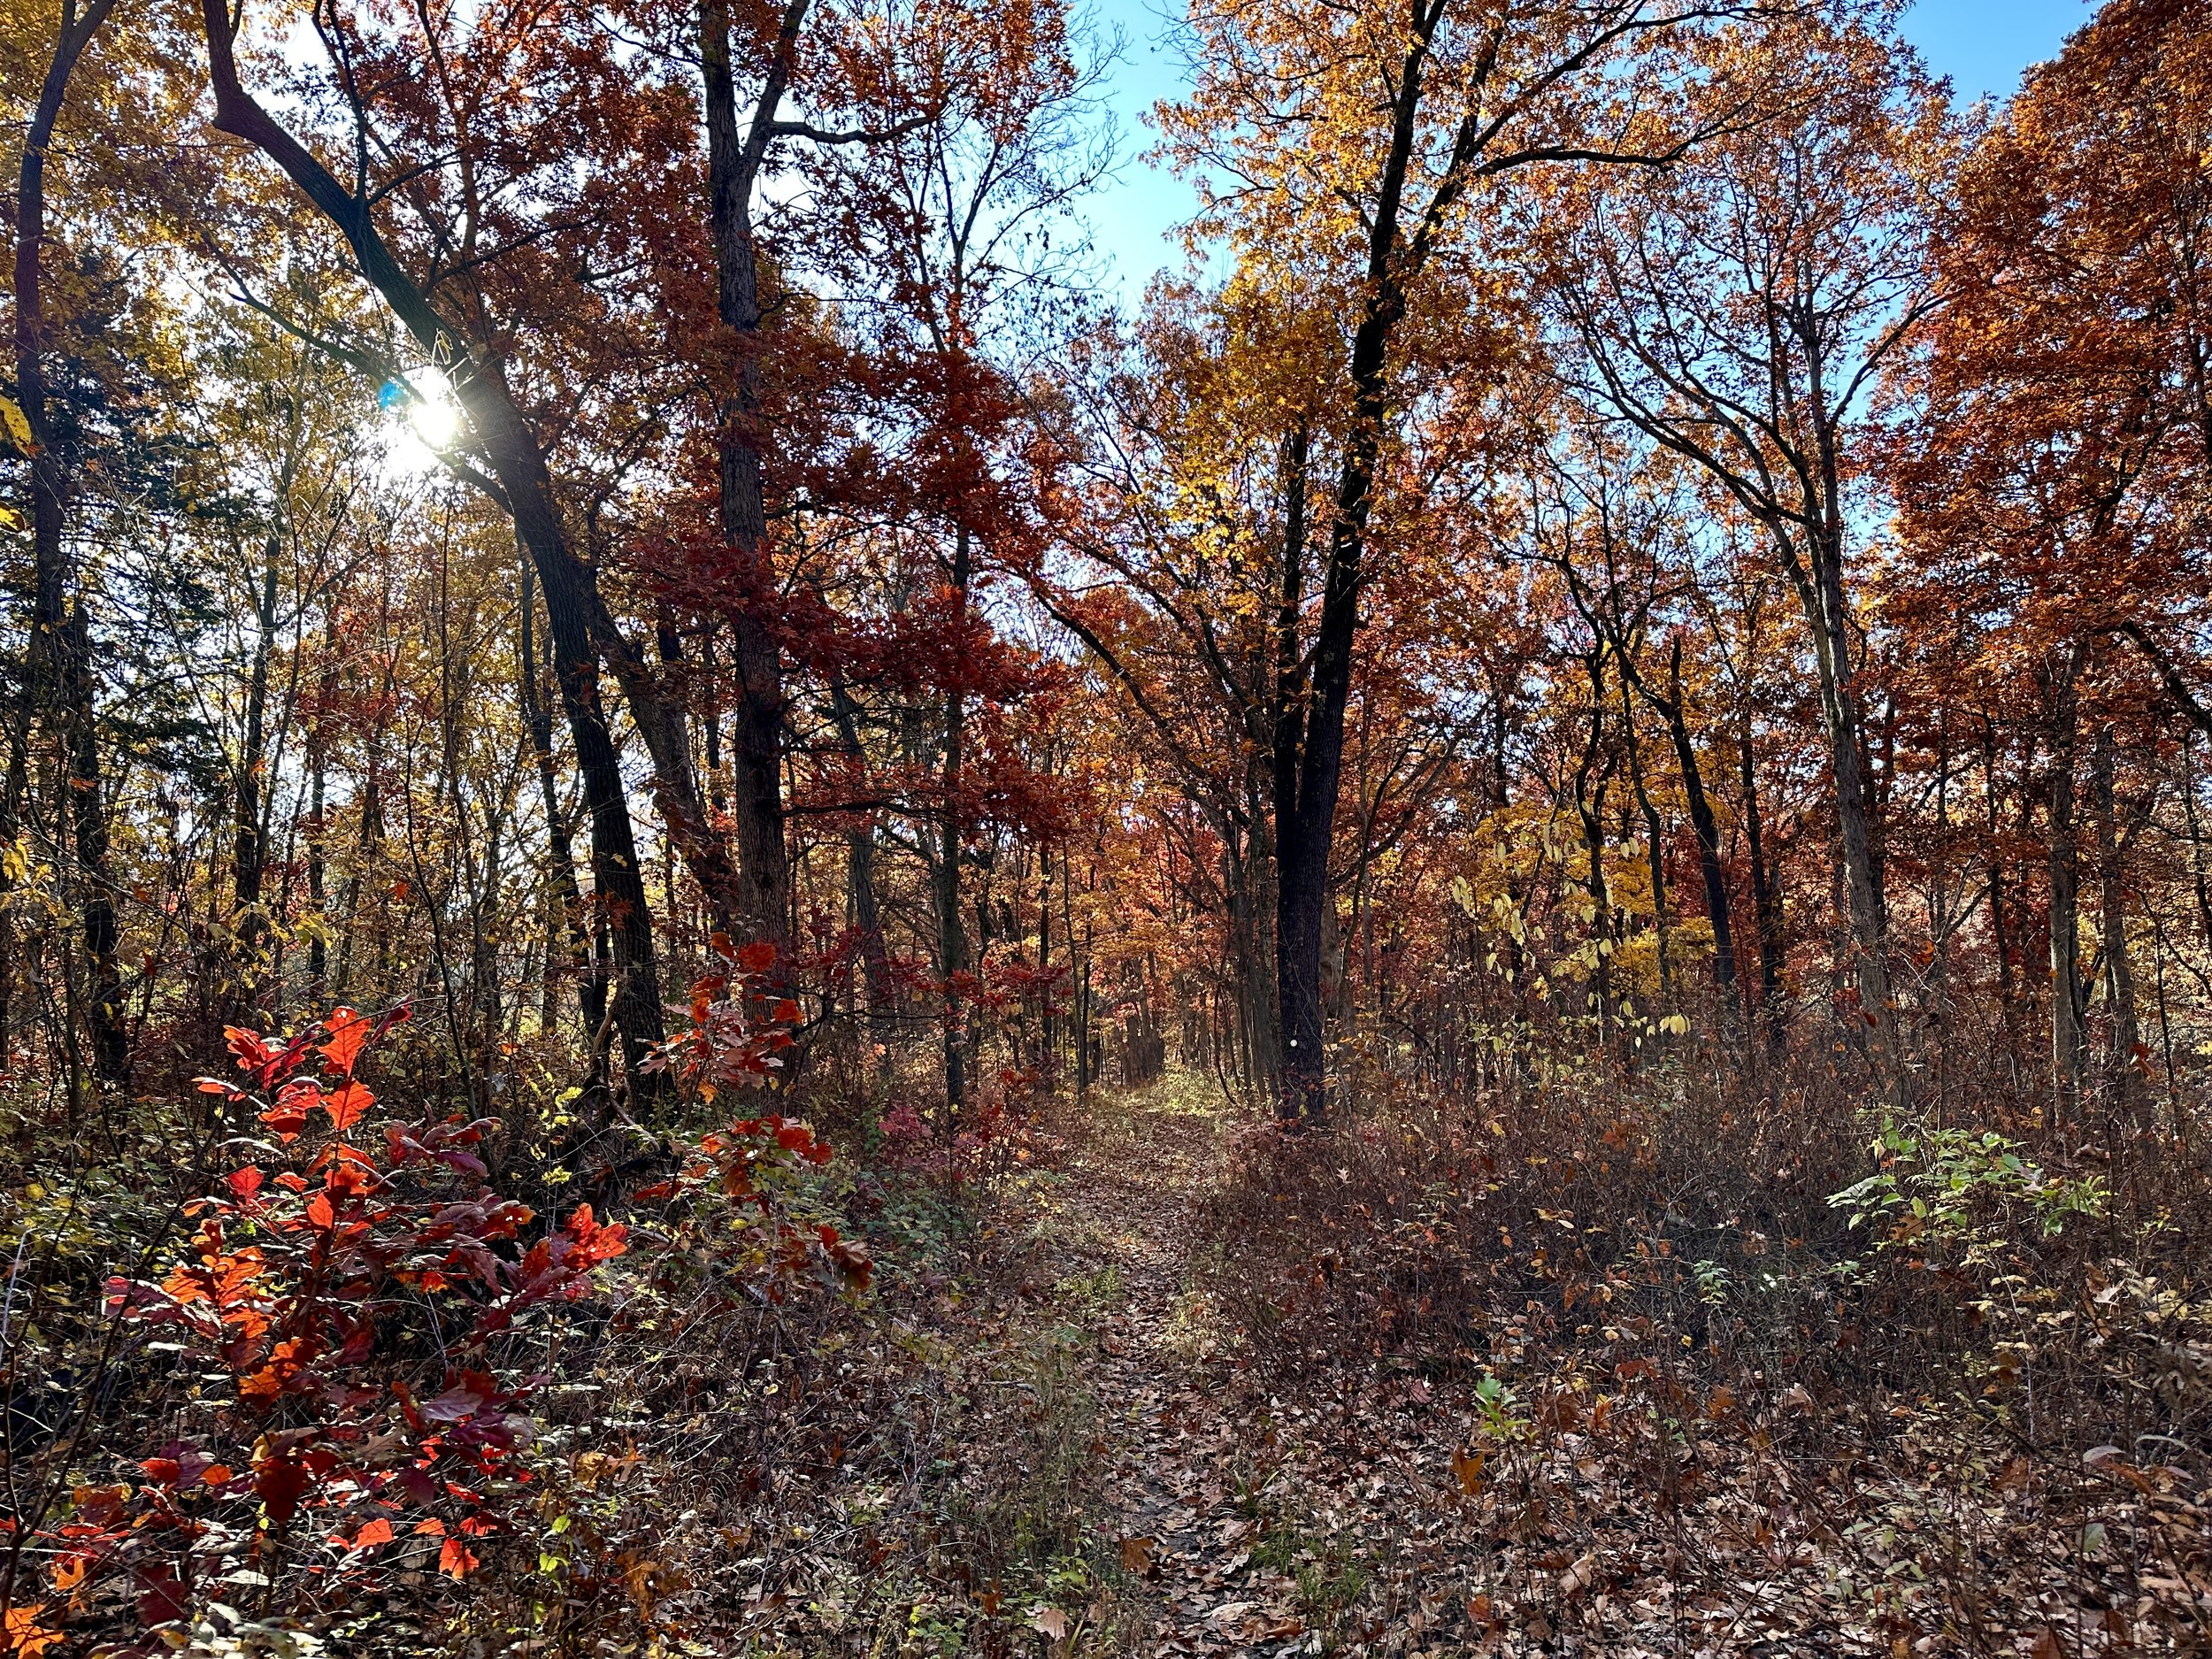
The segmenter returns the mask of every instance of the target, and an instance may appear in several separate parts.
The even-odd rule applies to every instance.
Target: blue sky
[[[1103,28],[1119,32],[1125,44],[1110,96],[1122,129],[1125,159],[1118,179],[1094,198],[1086,212],[1114,288],[1128,302],[1135,302],[1157,268],[1182,262],[1179,250],[1167,238],[1171,228],[1192,211],[1193,197],[1185,184],[1140,158],[1153,137],[1142,117],[1157,100],[1176,96],[1184,86],[1184,66],[1172,46],[1164,43],[1170,16],[1180,14],[1176,0],[1095,0],[1094,14]],[[2066,34],[2087,19],[2093,8],[2083,0],[1916,0],[1904,23],[1904,34],[1920,48],[1933,70],[1950,78],[1962,98],[2009,96],[2026,66],[2054,55]]]

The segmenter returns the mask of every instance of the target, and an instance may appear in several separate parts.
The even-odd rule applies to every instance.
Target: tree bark
[[[88,619],[81,593],[69,604],[69,564],[65,540],[69,480],[51,418],[46,377],[42,258],[45,228],[45,172],[69,82],[87,49],[112,11],[113,0],[96,0],[81,16],[64,0],[55,45],[23,142],[15,207],[13,344],[16,399],[32,438],[33,607],[24,673],[12,737],[5,799],[0,802],[0,842],[12,842],[19,832],[28,777],[29,733],[35,718],[59,745],[68,800],[65,818],[74,843],[83,937],[91,973],[87,1014],[95,1075],[111,1086],[127,1080],[130,1046],[124,1025],[116,918],[107,868],[108,842],[97,742]],[[12,916],[0,908],[0,1064],[7,1052],[13,962]]]
[[[574,974],[585,1041],[595,1073],[604,1067],[598,1036],[606,1021],[608,986],[603,966],[595,958],[587,910],[575,875],[573,852],[568,822],[560,800],[553,758],[551,715],[541,695],[534,643],[535,596],[532,566],[526,557],[520,564],[518,695],[533,749],[547,830],[549,873],[560,930],[566,939],[571,972]],[[549,960],[556,954],[556,941],[548,937]]]
[[[269,671],[275,646],[275,614],[279,580],[277,534],[272,533],[265,545],[254,613],[257,630],[248,674],[244,730],[239,762],[234,770],[233,889],[232,944],[235,982],[229,994],[241,1015],[249,1018],[257,1011],[264,973],[261,954],[269,930],[262,902],[263,878],[267,860],[267,844],[262,804]]]
[[[1824,496],[1828,511],[1807,534],[1808,560],[1801,565],[1785,545],[1785,563],[1801,599],[1814,641],[1821,715],[1829,752],[1838,826],[1839,862],[1852,940],[1854,976],[1876,1089],[1893,1103],[1902,1103],[1909,1092],[1897,1045],[1887,959],[1886,918],[1870,804],[1862,716],[1848,642],[1848,614],[1842,583],[1842,531],[1832,488]]]
[[[1756,773],[1755,741],[1747,718],[1741,734],[1741,780],[1747,841],[1753,889],[1755,929],[1759,947],[1759,994],[1762,1016],[1766,1024],[1769,1043],[1778,1044],[1782,1034],[1781,986],[1782,933],[1778,897],[1773,887],[1763,841],[1763,830]]]
[[[738,599],[730,617],[737,695],[730,748],[739,853],[738,901],[744,923],[757,937],[778,944],[780,962],[789,949],[790,873],[782,795],[785,700],[780,649],[770,622],[776,579],[768,542],[761,457],[755,429],[759,418],[757,341],[761,314],[750,201],[785,91],[808,0],[789,0],[782,15],[772,61],[745,134],[739,134],[731,58],[731,20],[727,0],[701,0],[701,52],[710,165],[710,226],[717,270],[718,313],[733,342],[732,383],[720,411],[718,490],[724,541],[736,559]]]
[[[1701,769],[1686,718],[1686,704],[1681,684],[1681,644],[1678,635],[1671,644],[1669,661],[1669,691],[1655,701],[1650,687],[1644,687],[1645,695],[1665,720],[1684,786],[1686,803],[1698,848],[1705,906],[1715,940],[1715,980],[1725,999],[1732,995],[1738,976],[1737,955],[1717,820],[1704,786]],[[1753,825],[1756,825],[1755,800],[1749,808]],[[1755,849],[1758,829],[1751,830]]]
[[[2140,1127],[2144,1098],[2141,1082],[2137,996],[2126,937],[2125,892],[2116,822],[2115,798],[2115,737],[2110,723],[2100,726],[2093,754],[2093,782],[2096,801],[2101,916],[2107,1002],[2111,1022],[2108,1062],[2111,1103],[2121,1123]]]
[[[956,684],[947,693],[939,853],[934,870],[944,1033],[944,1079],[949,1112],[956,1122],[966,1101],[967,1011],[956,980],[967,972],[966,937],[961,910],[960,863],[963,833],[960,803],[964,758],[965,702]],[[970,575],[970,535],[964,525],[956,534],[951,583],[957,596],[957,621],[965,621]]]
[[[2047,875],[2049,905],[2049,957],[2051,969],[2053,1129],[2062,1130],[2077,1121],[2084,1044],[2084,999],[2079,971],[2078,906],[2078,853],[2075,816],[2075,776],[2080,651],[2070,651],[2060,682],[2047,686],[2052,696],[2052,751],[2047,797]]]

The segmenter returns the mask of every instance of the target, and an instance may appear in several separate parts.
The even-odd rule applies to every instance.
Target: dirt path
[[[1486,1369],[1426,1371],[1340,1331],[1327,1333],[1330,1359],[1263,1384],[1204,1288],[1225,1282],[1203,1210],[1224,1170],[1232,1118],[1188,1082],[1102,1105],[1085,1123],[1057,1188],[1056,1247],[1089,1270],[1079,1369],[1102,1429],[1097,1526],[1118,1533],[1125,1617],[1113,1651],[1140,1655],[1373,1655],[1410,1659],[1578,1655],[1595,1659],[1793,1659],[1817,1655],[1899,1659],[1956,1650],[2036,1658],[2122,1651],[2170,1652],[2151,1624],[2108,1613],[2132,1595],[2116,1570],[2092,1619],[2030,1550],[1980,1573],[1993,1603],[1973,1617],[1976,1639],[1909,1552],[2038,1537],[2035,1502],[1983,1471],[1964,1485],[1933,1479],[1934,1463],[1882,1469],[1824,1454],[1781,1455],[1806,1427],[1807,1391],[1778,1389],[1755,1403],[1651,1356],[1681,1340],[1662,1328],[1643,1350],[1622,1341],[1586,1353],[1535,1339],[1510,1298],[1486,1310]],[[1102,1650],[1080,1631],[1044,1647],[1055,1657]]]
[[[1087,1375],[1118,1454],[1105,1481],[1108,1507],[1120,1532],[1122,1564],[1150,1617],[1143,1651],[1162,1654],[1320,1652],[1320,1637],[1296,1611],[1297,1578],[1254,1560],[1258,1473],[1248,1404],[1219,1353],[1210,1304],[1193,1283],[1193,1255],[1204,1248],[1197,1211],[1216,1177],[1230,1120],[1218,1107],[1180,1102],[1158,1091],[1122,1103],[1096,1120],[1075,1153],[1069,1202],[1094,1262],[1118,1293],[1097,1325]]]

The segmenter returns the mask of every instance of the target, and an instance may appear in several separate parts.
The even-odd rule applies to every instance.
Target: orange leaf
[[[349,1547],[357,1551],[391,1541],[395,1535],[393,1527],[388,1519],[377,1517],[364,1525]]]
[[[349,1080],[341,1088],[324,1097],[321,1103],[331,1117],[334,1130],[342,1132],[347,1130],[363,1117],[376,1098],[371,1091],[357,1082]]]
[[[12,1659],[33,1659],[46,1648],[62,1640],[61,1632],[37,1624],[36,1620],[44,1607],[41,1604],[12,1608],[0,1617],[0,1652]]]
[[[370,1018],[348,1007],[341,1006],[334,1010],[327,1024],[331,1039],[319,1048],[331,1068],[349,1077],[373,1024]]]
[[[457,1539],[448,1537],[442,1547],[439,1571],[444,1574],[458,1580],[479,1564],[479,1557]]]

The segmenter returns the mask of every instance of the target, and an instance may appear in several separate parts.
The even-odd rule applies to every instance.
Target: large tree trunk
[[[234,60],[234,21],[220,0],[202,0],[219,130],[246,140],[269,157],[345,238],[365,277],[420,346],[449,364],[453,388],[499,488],[498,495],[543,584],[554,668],[591,818],[595,880],[611,943],[614,979],[612,1005],[634,1096],[649,1107],[663,1092],[659,1073],[643,1070],[643,1062],[664,1034],[652,924],[617,749],[600,695],[597,630],[605,628],[595,572],[569,545],[543,450],[520,413],[495,360],[480,359],[465,337],[447,325],[388,249],[372,220],[370,203],[347,190],[323,165],[244,91]],[[627,685],[641,731],[659,726],[644,687]]]
[[[81,594],[72,609],[65,540],[69,478],[50,419],[44,365],[42,256],[45,229],[45,170],[68,84],[85,50],[110,15],[114,0],[96,0],[80,17],[65,3],[52,54],[25,135],[16,195],[13,339],[16,399],[32,439],[33,606],[22,688],[12,732],[7,787],[0,810],[0,841],[12,841],[19,832],[29,774],[29,734],[35,718],[58,744],[67,796],[66,831],[74,838],[82,931],[92,976],[87,1013],[96,1075],[112,1085],[127,1079],[128,1044],[123,1019],[115,915],[107,870],[107,836],[96,740],[88,620]],[[9,987],[13,973],[12,919],[0,918],[0,1064],[6,1061]]]
[[[710,166],[710,227],[717,268],[718,319],[731,334],[735,354],[732,386],[720,411],[718,499],[725,541],[737,560],[737,602],[730,618],[737,694],[732,737],[733,803],[739,845],[739,902],[746,927],[787,952],[792,907],[782,794],[785,701],[780,649],[769,621],[776,586],[766,528],[764,481],[756,426],[759,417],[757,340],[761,314],[750,199],[787,81],[807,0],[790,0],[782,19],[774,60],[743,139],[738,130],[731,57],[731,19],[726,0],[701,0],[701,50]]]
[[[1343,456],[1334,501],[1302,741],[1294,749],[1295,804],[1277,821],[1279,992],[1285,1037],[1282,1115],[1318,1124],[1327,1117],[1321,983],[1324,925],[1366,537],[1386,415],[1388,349],[1406,309],[1405,285],[1417,274],[1439,219],[1462,186],[1473,125],[1463,125],[1448,175],[1438,187],[1412,246],[1402,244],[1401,226],[1432,42],[1445,12],[1441,3],[1416,10],[1417,26],[1401,67],[1369,236],[1363,302],[1351,342]]]
[[[626,1073],[634,1096],[649,1106],[663,1094],[659,1073],[644,1070],[644,1061],[664,1036],[652,918],[628,808],[620,760],[601,695],[598,652],[591,623],[598,606],[593,572],[575,558],[564,540],[544,458],[489,370],[480,370],[459,391],[511,505],[518,535],[530,554],[543,589],[554,672],[569,726],[590,821],[595,889],[611,944],[613,1018],[622,1040]]]

